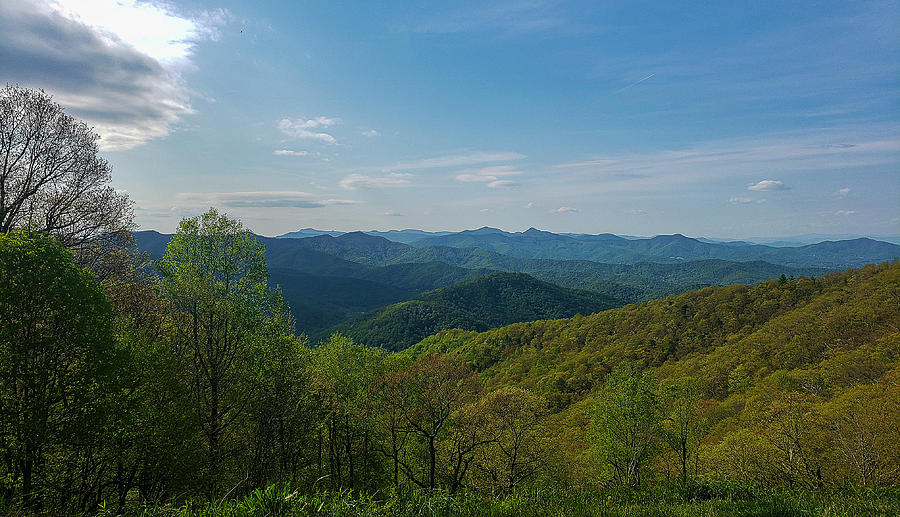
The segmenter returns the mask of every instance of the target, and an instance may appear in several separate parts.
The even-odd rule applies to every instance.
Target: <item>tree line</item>
[[[547,402],[528,391],[510,387],[485,394],[476,373],[438,353],[408,358],[361,346],[338,334],[314,348],[294,333],[290,315],[277,290],[268,287],[262,245],[236,222],[213,210],[182,223],[154,274],[136,267],[128,278],[107,278],[103,283],[74,261],[74,254],[45,233],[20,229],[0,236],[0,354],[0,474],[0,498],[36,510],[88,512],[104,501],[124,510],[129,501],[164,501],[194,497],[217,498],[278,482],[290,482],[313,490],[325,488],[367,491],[404,485],[453,491],[469,486],[505,492],[534,476],[540,463],[539,424]]]

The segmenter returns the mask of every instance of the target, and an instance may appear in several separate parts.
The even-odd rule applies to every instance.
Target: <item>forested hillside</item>
[[[0,508],[57,513],[138,513],[148,505],[176,505],[190,516],[199,500],[215,506],[234,496],[267,508],[306,508],[310,499],[346,507],[385,505],[431,506],[435,493],[446,494],[448,504],[485,498],[553,497],[558,507],[596,498],[597,490],[642,498],[674,486],[676,502],[698,497],[739,498],[746,507],[784,490],[813,489],[813,501],[844,486],[882,489],[900,484],[900,303],[900,264],[889,263],[815,277],[782,278],[753,285],[712,287],[585,316],[519,323],[483,332],[442,331],[399,353],[390,354],[336,333],[314,347],[297,334],[280,292],[270,286],[264,245],[238,223],[213,211],[183,221],[150,275],[138,255],[111,256],[102,277],[75,264],[76,255],[45,234],[19,230],[0,237],[0,354],[0,454]],[[498,274],[428,293],[420,301],[470,307],[461,316],[536,314],[556,292],[565,303],[595,299],[520,275]],[[848,495],[852,509],[874,498],[879,508],[895,508],[889,492],[873,492],[868,496]],[[332,293],[352,299],[353,284]],[[784,508],[780,495],[764,508]]]
[[[612,388],[610,374],[625,364],[644,385],[635,387],[653,393],[654,403],[640,409],[652,413],[672,389],[689,398],[689,412],[677,417],[686,428],[677,448],[661,443],[658,448],[631,452],[646,455],[636,467],[664,476],[678,475],[681,451],[685,448],[690,473],[765,483],[815,487],[855,481],[864,484],[896,482],[900,463],[900,335],[900,263],[885,264],[812,278],[770,281],[750,286],[713,287],[585,317],[517,324],[481,333],[447,331],[428,338],[406,351],[413,356],[441,352],[477,370],[489,390],[512,386],[528,389],[549,399],[552,442],[559,445],[564,462],[578,467],[567,472],[575,478],[608,468],[612,459],[592,445],[592,423]],[[665,428],[674,422],[662,419],[653,424]],[[626,404],[646,403],[630,398]]]
[[[316,334],[346,319],[399,302],[412,301],[405,310],[421,309],[418,317],[434,320],[420,304],[411,300],[423,292],[499,271],[526,273],[538,279],[565,287],[588,290],[622,303],[638,302],[711,285],[757,282],[781,276],[819,275],[829,270],[822,268],[796,268],[763,262],[739,262],[720,260],[702,260],[673,264],[644,263],[630,264],[609,264],[587,261],[516,258],[477,248],[428,247],[416,248],[360,232],[334,236],[322,234],[309,238],[258,238],[265,244],[271,282],[280,286],[296,320],[298,331]],[[143,230],[135,234],[138,247],[156,260],[161,257],[171,236]],[[499,324],[526,320],[521,318],[503,320]]]
[[[516,322],[565,317],[580,313],[589,314],[622,305],[621,301],[591,292],[566,288],[540,281],[521,273],[497,273],[426,292],[408,301],[395,304],[350,319],[321,333],[317,339],[327,338],[332,332],[339,332],[362,344],[393,350],[401,350],[438,331],[448,329],[485,330]]]

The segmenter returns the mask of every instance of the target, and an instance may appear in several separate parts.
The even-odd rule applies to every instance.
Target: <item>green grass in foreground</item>
[[[472,494],[452,496],[442,493],[429,496],[420,492],[409,492],[367,495],[354,495],[344,492],[328,492],[313,494],[301,494],[285,486],[274,485],[252,492],[243,498],[217,503],[197,502],[178,507],[156,506],[136,510],[133,514],[144,516],[198,517],[227,516],[307,516],[551,516],[783,516],[806,515],[839,516],[900,515],[900,489],[820,491],[764,491],[746,487],[726,485],[692,484],[651,491],[529,489],[500,499]],[[101,510],[99,516],[114,515],[112,511]]]

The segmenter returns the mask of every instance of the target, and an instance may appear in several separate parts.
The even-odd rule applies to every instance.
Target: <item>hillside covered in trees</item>
[[[621,305],[621,301],[590,292],[566,288],[537,280],[523,273],[495,273],[472,280],[426,292],[412,299],[355,317],[321,333],[323,339],[336,331],[364,345],[384,348],[388,350],[401,350],[440,330],[457,329],[482,331],[516,322],[566,317],[578,314],[589,314]]]
[[[407,351],[413,356],[443,353],[479,372],[487,390],[515,385],[547,398],[552,415],[548,421],[552,441],[562,448],[566,475],[587,480],[600,471],[612,479],[626,475],[617,454],[633,454],[632,475],[672,477],[683,473],[743,480],[772,485],[819,487],[855,482],[865,485],[896,483],[900,458],[900,350],[900,264],[883,264],[821,277],[771,281],[751,286],[713,287],[585,317],[517,324],[483,333],[447,331],[428,338]],[[621,424],[642,426],[644,446],[616,452],[597,447],[598,432],[614,441],[618,423],[605,420],[604,411],[616,411]],[[625,386],[624,398],[609,399],[611,391]],[[622,406],[609,408],[610,400]]]
[[[409,301],[426,291],[473,279],[494,272],[519,272],[560,286],[591,291],[622,304],[644,301],[707,286],[757,282],[781,276],[819,275],[830,270],[820,267],[798,268],[758,261],[742,262],[714,259],[665,264],[660,263],[612,264],[581,260],[521,259],[477,248],[462,249],[446,247],[417,248],[358,231],[336,237],[324,234],[308,238],[257,238],[265,245],[270,281],[280,286],[295,318],[298,331],[316,335],[343,321],[394,303]],[[135,232],[137,247],[158,261],[172,236],[151,231]],[[528,319],[521,317],[501,323]]]

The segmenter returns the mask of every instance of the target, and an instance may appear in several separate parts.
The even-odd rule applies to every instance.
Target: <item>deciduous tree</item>
[[[127,195],[109,186],[111,171],[109,163],[99,156],[98,136],[85,124],[66,114],[61,107],[42,91],[7,85],[0,90],[0,234],[19,228],[27,228],[46,232],[56,237],[64,246],[74,247],[130,229],[132,225],[132,207]]]

